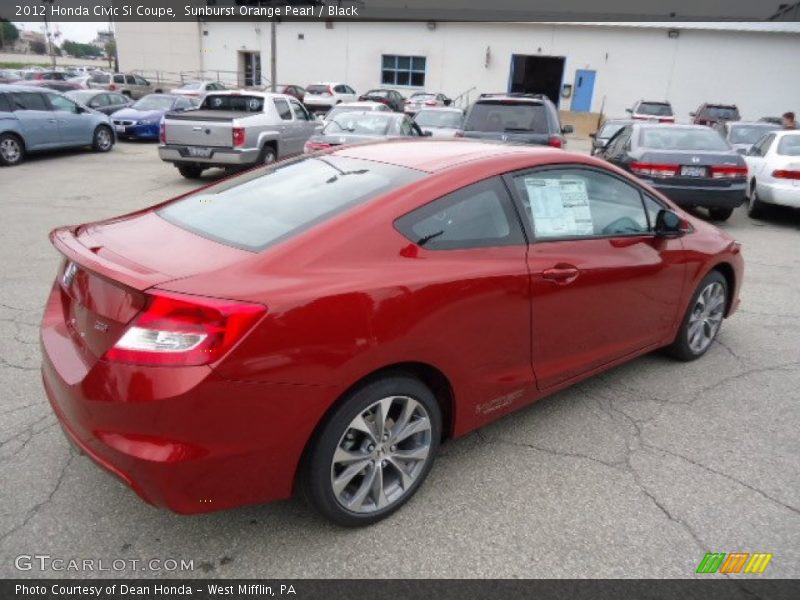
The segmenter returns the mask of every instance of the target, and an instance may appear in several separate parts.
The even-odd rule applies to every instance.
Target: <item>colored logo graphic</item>
[[[717,573],[726,574],[736,574],[740,573],[751,574],[760,574],[764,572],[767,566],[773,557],[773,553],[752,553],[737,552],[733,553],[707,553],[697,567],[696,573],[707,574]]]

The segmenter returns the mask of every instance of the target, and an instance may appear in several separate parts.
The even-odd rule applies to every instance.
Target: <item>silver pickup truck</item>
[[[295,98],[287,95],[245,91],[210,92],[196,110],[166,114],[161,125],[159,154],[162,161],[174,163],[184,177],[197,179],[206,168],[217,167],[231,169],[269,163],[293,155],[302,154],[305,141],[322,127]]]

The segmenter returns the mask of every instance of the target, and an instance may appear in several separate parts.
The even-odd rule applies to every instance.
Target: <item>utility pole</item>
[[[56,67],[56,58],[51,35],[49,25],[49,21],[48,16],[49,10],[48,6],[53,4],[54,0],[41,0],[45,4],[44,9],[44,13],[45,35],[47,42],[47,49],[50,55],[53,69],[57,68]]]
[[[277,68],[276,57],[277,44],[276,37],[276,22],[274,18],[271,21],[270,32],[271,30],[271,54],[270,58],[271,64],[271,92],[275,93],[277,91],[276,82],[276,72]]]

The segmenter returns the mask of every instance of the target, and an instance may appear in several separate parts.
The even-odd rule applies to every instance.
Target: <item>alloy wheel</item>
[[[0,142],[0,153],[5,161],[11,164],[15,163],[19,160],[21,153],[21,148],[19,142],[11,137],[8,137]]]
[[[111,145],[111,135],[109,131],[105,128],[101,128],[96,135],[97,145],[99,149],[104,150],[108,149]]]
[[[689,319],[687,334],[687,339],[690,349],[697,354],[704,352],[714,339],[720,327],[724,314],[726,295],[724,287],[717,281],[713,281],[706,286],[697,297]]]
[[[431,453],[432,433],[430,416],[422,404],[408,396],[390,396],[373,403],[351,421],[338,443],[331,464],[331,484],[334,496],[342,507],[352,512],[364,514],[379,511],[397,502],[407,494],[422,473]]]

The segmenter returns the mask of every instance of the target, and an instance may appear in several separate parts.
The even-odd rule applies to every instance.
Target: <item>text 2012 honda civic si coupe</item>
[[[47,303],[41,330],[44,387],[68,437],[95,461],[121,478],[148,502],[186,514],[286,498],[300,491],[328,518],[345,525],[367,524],[388,516],[410,498],[428,475],[439,445],[591,375],[663,346],[681,360],[697,359],[709,349],[724,319],[736,309],[744,267],[739,243],[715,227],[689,215],[631,175],[600,160],[559,150],[452,140],[416,140],[350,146],[258,168],[159,205],[114,219],[54,230],[50,239],[64,258]]]

